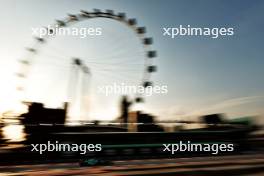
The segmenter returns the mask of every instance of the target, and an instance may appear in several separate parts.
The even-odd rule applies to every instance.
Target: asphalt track
[[[209,175],[214,176],[222,175],[229,176],[241,175],[246,176],[264,176],[264,154],[242,154],[244,155],[226,156],[218,156],[204,157],[186,158],[164,159],[127,160],[129,161],[114,161],[111,166],[102,166],[80,167],[78,163],[65,163],[47,164],[25,165],[0,166],[0,176],[22,176],[26,175],[33,176],[45,176],[49,175],[54,176],[60,176],[64,175],[68,176],[73,175],[84,176],[82,175],[97,176],[103,175],[104,176],[146,176],[150,175],[157,176],[169,175],[184,176],[184,175],[205,176]]]

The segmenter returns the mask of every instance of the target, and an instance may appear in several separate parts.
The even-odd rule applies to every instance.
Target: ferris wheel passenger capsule
[[[124,20],[126,18],[126,14],[124,13],[118,13],[118,15],[119,19]]]
[[[149,58],[153,58],[157,56],[157,52],[155,51],[148,51],[147,54],[148,59]]]
[[[145,45],[149,45],[153,44],[153,39],[151,38],[144,38],[143,41],[144,46]]]
[[[20,60],[20,64],[21,63],[25,65],[29,65],[30,64],[28,60]]]
[[[55,33],[55,29],[51,28],[47,28],[46,26],[46,30],[47,30],[49,35],[54,35]]]
[[[107,9],[106,12],[107,15],[114,16],[114,11],[112,10]]]
[[[153,66],[148,66],[148,70],[146,70],[150,73],[156,72],[157,70],[157,66],[151,65]]]
[[[146,33],[146,28],[144,27],[138,27],[137,30],[138,35],[139,34],[143,34]]]
[[[141,97],[136,97],[135,100],[136,103],[140,103],[144,102],[144,99]]]
[[[68,14],[70,22],[71,21],[78,21],[78,17],[77,16],[72,14]]]
[[[84,10],[79,11],[81,12],[81,16],[86,17],[90,17],[90,13]]]
[[[153,86],[153,83],[149,81],[145,81],[143,84],[144,89],[145,88]]]
[[[35,53],[36,51],[36,49],[32,48],[25,48],[30,52]]]
[[[136,19],[129,19],[128,22],[128,24],[132,26],[137,24],[137,23]]]
[[[66,24],[65,22],[60,20],[56,20],[57,24],[59,27],[63,27],[67,25]]]
[[[40,37],[37,37],[35,38],[38,42],[43,43],[45,42],[45,39]]]
[[[101,15],[102,13],[100,9],[94,9],[94,14],[97,15]]]

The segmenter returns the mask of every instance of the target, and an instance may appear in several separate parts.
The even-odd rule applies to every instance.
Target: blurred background
[[[37,169],[43,170],[53,161],[65,163],[66,168],[71,168],[67,163],[76,162],[82,159],[82,163],[92,158],[105,161],[114,160],[117,165],[128,160],[136,159],[143,163],[159,164],[164,162],[166,167],[171,163],[181,162],[181,158],[190,158],[185,161],[188,165],[192,158],[203,157],[201,161],[208,162],[212,159],[208,153],[193,153],[175,157],[161,152],[161,143],[174,143],[181,140],[203,143],[234,143],[237,149],[228,156],[223,156],[219,161],[234,159],[234,166],[239,168],[238,174],[247,174],[246,166],[258,173],[262,168],[264,97],[263,59],[262,30],[264,26],[263,17],[264,4],[261,0],[249,1],[230,0],[232,1],[208,0],[199,1],[187,0],[148,1],[110,0],[91,0],[35,1],[1,0],[0,13],[1,22],[0,35],[0,79],[1,83],[0,100],[0,147],[1,163],[18,167],[18,163],[32,165],[41,163],[47,165]],[[43,157],[29,151],[31,143],[45,143],[49,140],[76,143],[101,142],[106,148],[100,155],[80,156],[75,153],[48,154]],[[176,27],[180,25],[190,25],[194,27],[225,28],[234,27],[234,36],[221,36],[215,39],[204,36],[179,36],[173,39],[163,36],[163,28]],[[32,35],[32,28],[44,28],[49,25],[56,25],[61,28],[102,28],[102,35],[84,37],[69,35],[46,36],[42,37]],[[111,86],[114,84],[135,86],[167,86],[167,93],[147,96],[142,93],[116,93],[107,95],[99,91],[99,87]],[[208,170],[211,174],[221,170],[222,164],[215,163],[215,172]],[[17,170],[13,168],[6,170],[1,167],[0,172],[7,174]],[[161,158],[160,162],[147,160]],[[244,163],[245,167],[238,167],[238,163]],[[24,174],[33,174],[34,168],[26,168],[33,172]],[[84,168],[81,172],[88,173]],[[236,157],[243,154],[243,158]]]

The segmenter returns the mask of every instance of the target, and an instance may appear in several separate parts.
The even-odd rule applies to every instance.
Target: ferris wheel
[[[97,85],[94,87],[104,86],[113,83],[120,85],[137,85],[146,88],[152,86],[151,75],[157,71],[157,67],[153,64],[154,59],[157,55],[156,51],[152,49],[153,39],[147,35],[146,27],[140,26],[135,18],[128,18],[125,13],[116,13],[111,10],[102,11],[98,9],[91,11],[86,11],[82,10],[77,14],[69,14],[66,18],[59,20],[45,28],[49,34],[51,33],[54,35],[35,36],[32,46],[26,48],[27,55],[19,61],[20,66],[17,75],[19,79],[19,84],[16,89],[25,95],[22,100],[27,99],[27,94],[36,89],[45,87],[43,91],[39,93],[45,97],[47,92],[51,93],[58,88],[58,92],[66,86],[66,101],[71,101],[69,97],[75,97],[72,95],[77,93],[79,97],[84,96],[86,90],[93,91],[88,85]],[[54,29],[68,28],[74,26],[80,27],[84,25],[93,26],[97,25],[102,26],[102,37],[87,37],[87,40],[74,37],[65,38],[67,37],[56,36]],[[101,111],[106,108],[106,100],[113,99],[118,100],[109,95],[105,96],[105,100],[102,100],[102,95],[93,99],[101,101],[97,104],[101,105]],[[142,102],[145,93],[134,93],[131,99],[136,103]],[[60,77],[51,83],[52,78],[58,76]],[[51,95],[53,98],[57,98],[59,93]],[[41,101],[41,99],[34,100],[34,98],[28,98],[32,101]],[[90,49],[84,48],[89,45]],[[43,75],[51,78],[44,78]],[[92,97],[96,94],[92,92]],[[91,100],[89,104],[94,104]],[[92,108],[84,108],[89,110]],[[44,83],[46,81],[50,84]],[[44,85],[40,86],[42,82]]]

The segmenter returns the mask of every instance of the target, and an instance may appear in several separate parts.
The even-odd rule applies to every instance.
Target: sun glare
[[[23,129],[24,127],[20,125],[8,125],[4,127],[3,128],[3,132],[4,138],[10,141],[14,142],[23,141],[25,138],[25,134],[23,133]]]

